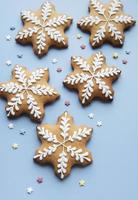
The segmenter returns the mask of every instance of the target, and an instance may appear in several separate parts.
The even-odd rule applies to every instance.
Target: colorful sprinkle
[[[9,35],[7,35],[6,38],[7,41],[10,41],[11,40],[11,36]]]
[[[13,129],[14,128],[14,124],[13,123],[9,123],[8,126],[9,129]]]
[[[21,59],[23,56],[23,54],[17,54],[17,58]]]
[[[91,120],[92,119],[94,118],[94,114],[93,113],[89,113],[88,116]]]
[[[82,48],[80,49],[86,49],[86,45],[84,44],[83,43],[80,47]]]
[[[27,194],[32,194],[34,191],[35,190],[31,187],[28,187],[26,190]]]
[[[56,71],[59,73],[62,72],[62,68],[60,67],[58,67]]]
[[[56,64],[58,61],[55,57],[52,61],[52,64]]]
[[[13,150],[17,150],[19,148],[19,144],[15,143],[11,145],[11,146]]]
[[[118,53],[116,52],[114,52],[112,56],[115,60],[116,59],[118,58]]]
[[[81,179],[79,182],[80,187],[81,187],[85,186],[85,182],[86,184],[85,180]]]
[[[70,106],[70,101],[68,100],[65,101],[65,106],[68,106],[66,107]]]
[[[5,62],[7,66],[11,66],[12,64],[11,60],[8,60]]]
[[[127,64],[129,62],[125,59],[123,59],[122,62],[123,64]]]
[[[26,134],[26,130],[22,129],[20,129],[19,134],[24,135]]]
[[[43,177],[37,177],[36,181],[38,181],[36,182],[40,184],[43,183]]]
[[[101,127],[102,125],[102,121],[97,121],[97,127]]]
[[[79,34],[77,34],[76,37],[77,39],[81,39],[83,37]]]
[[[11,26],[10,29],[12,31],[14,31],[15,30],[15,26]]]
[[[128,55],[130,55],[131,51],[127,51],[126,49],[125,53]]]

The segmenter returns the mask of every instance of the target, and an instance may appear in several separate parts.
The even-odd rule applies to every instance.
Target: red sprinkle
[[[80,49],[86,49],[86,45],[84,44],[83,43],[80,47],[82,48]]]
[[[70,106],[70,101],[66,100],[65,102],[65,106],[68,106],[66,107]]]
[[[125,59],[123,59],[122,62],[123,64],[127,64],[129,62]]]
[[[61,71],[62,73],[62,68],[60,67],[58,67],[56,71],[60,73]]]

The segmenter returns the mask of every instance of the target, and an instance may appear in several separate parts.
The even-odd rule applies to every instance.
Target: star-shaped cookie
[[[129,28],[135,24],[135,21],[133,17],[124,13],[123,10],[123,6],[120,0],[111,0],[109,3],[105,4],[102,3],[98,0],[91,0],[89,10],[90,8],[90,16],[86,17],[83,17],[78,23],[78,27],[80,27],[83,31],[87,31],[91,33],[90,40],[91,46],[95,48],[100,46],[104,43],[106,42],[110,43],[114,46],[120,47],[123,45],[125,36],[123,31]]]
[[[33,120],[37,122],[43,121],[42,120],[44,116],[44,105],[51,102],[55,101],[59,96],[58,92],[54,89],[48,85],[49,73],[47,68],[42,69],[42,68],[36,70],[31,73],[26,68],[19,65],[16,65],[12,72],[12,80],[8,82],[4,83],[0,83],[0,97],[2,97],[6,98],[8,102],[7,103],[6,110],[8,118],[9,117],[16,117],[21,115],[22,114],[28,114],[32,120]]]
[[[119,76],[121,72],[120,70],[115,67],[111,67],[109,68],[106,63],[106,60],[104,56],[100,51],[89,58],[87,60],[81,57],[72,57],[71,62],[74,71],[68,75],[67,76],[64,81],[64,85],[71,89],[76,89],[79,93],[79,98],[81,102],[83,105],[87,105],[91,103],[94,98],[99,98],[104,101],[108,100],[112,100],[113,98],[114,93],[112,87],[112,82],[116,80]]]
[[[17,42],[23,44],[32,44],[35,54],[41,57],[46,54],[47,54],[49,47],[53,46],[59,48],[66,48],[68,45],[68,41],[67,37],[64,33],[64,30],[68,28],[71,24],[72,20],[72,18],[64,14],[58,14],[55,9],[55,6],[51,3],[47,1],[43,3],[40,9],[34,12],[32,11],[23,11],[21,12],[21,16],[24,26],[22,30],[17,33],[16,40]]]
[[[40,140],[42,144],[38,150],[37,149],[36,153],[34,157],[34,160],[40,164],[44,165],[45,164],[52,164],[54,167],[56,175],[60,178],[63,179],[70,174],[71,169],[73,165],[76,165],[85,166],[91,163],[92,159],[90,151],[85,147],[87,142],[89,141],[91,136],[92,130],[93,129],[85,126],[76,126],[73,121],[73,118],[66,112],[64,112],[58,119],[57,123],[54,127],[54,125],[45,124],[37,127],[37,131],[38,137]]]

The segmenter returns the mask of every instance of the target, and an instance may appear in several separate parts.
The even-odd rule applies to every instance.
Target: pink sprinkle
[[[84,44],[83,43],[80,47],[82,48],[80,49],[86,49],[86,45]]]
[[[65,106],[69,107],[68,106],[70,105],[70,101],[66,100],[65,102]]]
[[[36,179],[37,183],[41,184],[42,182],[43,184],[43,177],[39,177]]]
[[[61,71],[62,73],[62,68],[60,67],[58,67],[56,71],[60,73]]]
[[[122,62],[123,64],[127,64],[129,62],[125,59],[123,59]]]

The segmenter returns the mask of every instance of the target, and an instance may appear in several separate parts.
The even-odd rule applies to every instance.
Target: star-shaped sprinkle
[[[27,194],[32,194],[34,191],[35,190],[31,187],[28,187],[26,190]]]
[[[80,187],[86,186],[85,185],[86,183],[84,179],[81,179],[79,182]]]
[[[23,54],[17,54],[17,56],[20,60],[23,56]]]
[[[84,126],[76,126],[73,122],[73,118],[66,112],[65,112],[58,118],[58,122],[55,126],[47,124],[41,125],[37,127],[37,133],[39,138],[42,143],[42,145],[37,150],[34,157],[34,160],[40,164],[45,165],[43,164],[51,163],[54,167],[56,175],[61,179],[63,179],[70,174],[71,169],[73,165],[78,165],[85,166],[91,163],[92,159],[90,151],[86,148],[86,144],[89,140],[91,136],[92,128],[91,128]]]
[[[38,181],[36,182],[40,184],[43,183],[43,177],[37,177],[36,181]]]
[[[14,31],[15,30],[15,26],[12,25],[10,28],[11,31]]]
[[[9,123],[8,126],[9,129],[13,129],[14,128],[14,124],[13,123]]]
[[[119,58],[118,57],[118,53],[116,52],[114,52],[112,57],[115,59]]]
[[[16,143],[12,144],[11,146],[13,150],[17,150],[18,149],[20,145]]]
[[[127,64],[129,62],[125,59],[123,59],[122,62],[123,64]]]
[[[59,61],[55,58],[52,59],[52,64],[55,64]]]
[[[80,46],[82,50],[86,49],[86,45],[84,44],[83,44]]]
[[[60,67],[58,67],[56,71],[59,73],[62,72],[63,69]]]
[[[48,85],[49,73],[47,68],[41,68],[37,69],[32,72],[30,72],[24,67],[20,65],[16,65],[12,72],[12,80],[8,82],[4,83],[0,83],[0,97],[4,97],[7,98],[8,102],[6,107],[7,117],[15,117],[20,116],[20,115],[25,113],[29,115],[31,119],[38,122],[42,121],[42,120],[44,116],[44,105],[51,102],[51,103],[56,100],[59,96],[59,95],[56,90],[51,87]]]
[[[64,104],[66,105],[64,106],[68,106],[66,107],[70,106],[70,101],[68,100],[66,100]]]
[[[88,116],[91,120],[92,119],[94,118],[94,113],[89,113]]]
[[[11,60],[7,60],[6,63],[7,66],[11,66],[12,63]]]
[[[110,3],[104,4],[99,0],[90,0],[90,15],[86,17],[83,17],[78,23],[78,27],[82,29],[83,31],[87,31],[91,33],[90,40],[91,45],[95,48],[100,46],[104,43],[106,42],[110,43],[114,46],[122,46],[124,42],[125,34],[124,36],[124,31],[134,25],[136,21],[135,22],[134,18],[129,15],[125,14],[123,11],[123,6],[120,0],[112,0],[108,2]]]
[[[99,98],[104,101],[106,100],[110,101],[113,99],[114,93],[112,87],[112,82],[116,80],[119,76],[121,72],[118,68],[114,67],[108,67],[105,56],[100,52],[97,52],[97,53],[91,56],[90,58],[86,59],[80,56],[73,56],[71,60],[71,64],[74,70],[74,71],[67,75],[64,81],[64,85],[70,89],[73,89],[78,91],[79,98],[81,102],[83,105],[87,105],[91,103],[92,102],[94,98]]]
[[[20,129],[19,134],[24,135],[26,134],[26,130],[22,129]]]
[[[97,127],[101,127],[103,125],[102,122],[103,121],[97,121]]]
[[[16,41],[19,43],[24,44],[32,44],[35,54],[41,57],[46,54],[47,54],[48,50],[50,47],[63,48],[67,48],[68,46],[68,39],[64,32],[67,28],[69,28],[72,22],[72,18],[71,17],[66,15],[67,14],[59,14],[57,13],[54,5],[50,2],[46,1],[46,2],[42,4],[41,8],[36,11],[32,12],[34,11],[26,10],[21,12],[21,18],[23,22],[24,26],[23,27],[18,33],[16,37]]]
[[[11,40],[11,36],[9,35],[7,35],[6,38],[7,41],[10,41]]]
[[[78,34],[76,36],[77,39],[81,39],[82,37],[82,35]]]

